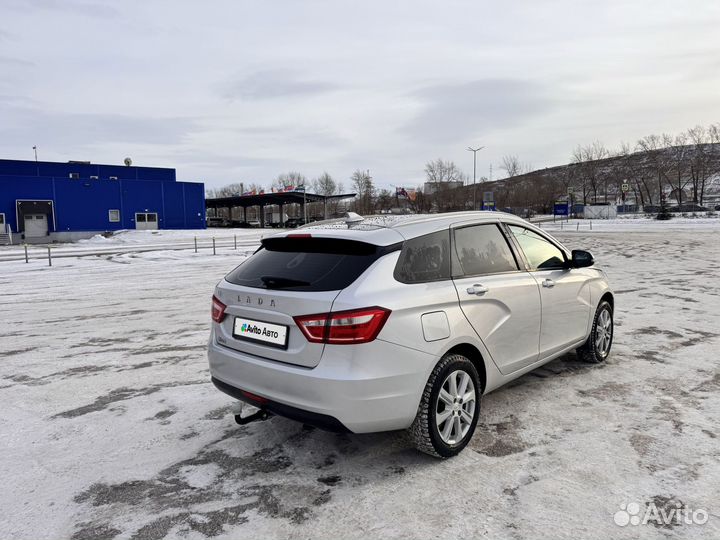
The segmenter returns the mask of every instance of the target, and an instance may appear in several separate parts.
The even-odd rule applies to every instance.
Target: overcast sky
[[[267,184],[280,173],[295,169],[312,178],[326,170],[349,188],[348,177],[355,168],[369,169],[378,186],[416,185],[422,182],[424,163],[437,157],[452,160],[472,175],[472,154],[464,149],[469,145],[487,147],[478,154],[478,177],[488,174],[491,162],[498,178],[501,156],[512,153],[537,168],[568,162],[573,147],[598,139],[610,147],[652,133],[675,133],[694,125],[720,121],[720,3],[715,1],[515,1],[511,2],[453,1],[199,1],[159,0],[99,2],[88,0],[0,0],[0,158],[33,159],[32,145],[37,145],[40,160],[82,159],[100,163],[119,163],[129,155],[137,165],[177,167],[179,180],[203,180],[211,188],[238,181]]]

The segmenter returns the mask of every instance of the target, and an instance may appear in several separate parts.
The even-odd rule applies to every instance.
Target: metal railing
[[[175,251],[192,250],[196,253],[206,252],[216,256],[221,248],[234,251],[245,248],[254,251],[260,244],[260,238],[243,239],[235,235],[230,237],[211,238],[195,237],[191,240],[176,242],[166,242],[155,244],[122,244],[110,246],[85,247],[81,248],[73,245],[24,244],[16,249],[0,251],[0,263],[23,261],[28,263],[32,260],[46,260],[48,265],[52,267],[52,260],[60,258],[85,257],[104,255],[118,255],[162,251]]]
[[[13,233],[10,224],[4,224],[3,229],[2,227],[2,232],[0,232],[0,236],[5,236],[7,239],[7,244],[12,245],[13,245]]]

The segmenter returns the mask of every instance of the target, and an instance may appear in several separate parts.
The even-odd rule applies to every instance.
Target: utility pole
[[[485,147],[483,146],[476,148],[468,147],[467,150],[473,152],[473,210],[477,210],[477,206],[476,202],[477,200],[476,179],[476,153]]]

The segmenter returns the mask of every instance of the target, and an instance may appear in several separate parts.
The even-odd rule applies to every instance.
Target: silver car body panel
[[[353,432],[368,432],[407,428],[412,423],[426,383],[435,365],[447,352],[458,346],[470,346],[479,352],[485,373],[485,394],[583,344],[590,333],[594,311],[601,297],[610,290],[603,271],[595,267],[567,270],[518,271],[471,278],[465,277],[425,283],[403,284],[392,278],[401,251],[393,251],[374,261],[353,283],[341,291],[304,292],[241,287],[221,280],[214,293],[228,306],[225,321],[212,324],[208,355],[212,376],[230,385],[277,402],[311,412],[332,416]],[[502,222],[522,225],[551,239],[569,256],[570,252],[551,236],[520,218],[499,212],[465,212],[421,217],[404,217],[395,223],[386,218],[378,228],[351,229],[314,224],[274,236],[308,233],[320,237],[357,240],[388,247],[404,240],[461,225]],[[328,345],[309,343],[294,323],[292,316],[377,306],[393,311],[374,342],[354,345]],[[237,340],[231,335],[233,315],[289,326],[288,350]],[[488,286],[488,292],[481,296],[467,295],[467,287],[478,283]],[[540,283],[550,277],[556,286],[546,289]]]

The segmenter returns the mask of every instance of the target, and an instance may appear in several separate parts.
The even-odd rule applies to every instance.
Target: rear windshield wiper
[[[259,278],[267,288],[278,288],[300,286],[307,286],[311,284],[306,281],[298,280],[290,278],[271,276],[263,276]]]

